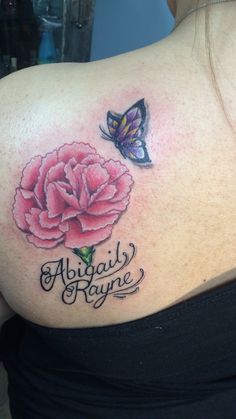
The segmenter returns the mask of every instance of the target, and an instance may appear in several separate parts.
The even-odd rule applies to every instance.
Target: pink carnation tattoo
[[[13,206],[13,216],[17,225],[26,235],[28,241],[37,247],[46,249],[53,248],[63,243],[65,247],[70,248],[88,265],[92,263],[92,256],[95,250],[94,246],[110,237],[113,226],[128,206],[130,193],[133,183],[132,177],[125,165],[112,159],[107,161],[98,154],[95,149],[88,144],[75,142],[63,146],[43,156],[35,156],[23,169],[20,185],[16,190],[15,198]]]

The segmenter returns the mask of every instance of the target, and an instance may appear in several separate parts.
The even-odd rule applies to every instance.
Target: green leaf
[[[73,249],[73,253],[77,255],[77,256],[81,258],[84,263],[89,266],[90,265],[92,264],[92,258],[94,253],[96,249],[95,249],[93,245],[92,247],[88,247],[76,248]]]

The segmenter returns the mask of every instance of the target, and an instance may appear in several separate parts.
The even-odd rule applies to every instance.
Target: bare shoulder
[[[236,177],[235,159],[229,139],[222,158],[222,136],[228,136],[215,111],[209,125],[198,122],[204,120],[205,110],[203,105],[207,89],[204,80],[191,73],[191,82],[187,91],[182,76],[183,66],[176,63],[175,81],[169,66],[170,55],[161,54],[156,63],[149,49],[144,52],[133,53],[98,63],[49,65],[25,70],[0,82],[2,104],[0,114],[1,136],[1,169],[0,256],[1,270],[0,287],[5,299],[14,310],[25,317],[41,324],[76,326],[96,325],[129,320],[156,311],[180,297],[201,283],[203,276],[211,277],[232,267],[234,252],[230,244],[235,241],[236,231],[231,231],[235,221],[236,188],[231,178]],[[228,258],[222,258],[222,245],[228,242],[225,252]],[[211,169],[217,161],[217,171]]]
[[[146,106],[142,93],[132,87],[126,98],[122,89],[114,105],[116,113],[111,122],[107,121],[107,113],[113,109],[108,93],[114,85],[113,75],[105,84],[92,69],[89,75],[69,64],[64,74],[64,66],[39,70],[30,69],[8,79],[3,84],[6,108],[2,111],[2,126],[4,151],[2,147],[2,180],[1,189],[3,208],[1,212],[1,235],[0,239],[1,255],[1,290],[5,298],[15,311],[30,319],[36,319],[42,323],[55,322],[50,316],[51,307],[55,308],[56,317],[65,324],[78,324],[77,311],[74,302],[78,300],[78,295],[71,294],[71,287],[85,286],[81,291],[82,303],[85,307],[80,314],[80,323],[93,321],[89,314],[104,306],[109,293],[117,293],[117,299],[127,296],[124,291],[135,292],[144,275],[144,270],[136,256],[137,244],[131,230],[136,220],[129,222],[126,213],[129,207],[130,215],[135,211],[136,205],[141,205],[140,198],[136,193],[131,207],[131,193],[136,172],[138,186],[141,173],[134,163],[151,163],[143,137],[146,120]],[[133,149],[131,141],[118,147],[112,131],[117,124],[129,134],[135,142]],[[112,315],[108,302],[107,308],[96,315],[97,321],[104,322],[107,311]],[[50,299],[40,299],[40,291],[45,297],[51,289]],[[133,267],[133,272],[123,270],[128,265]],[[68,308],[71,304],[73,313],[71,318]],[[98,279],[105,283],[98,286]],[[6,97],[8,89],[12,96]],[[59,285],[59,294],[54,292]]]
[[[89,83],[89,75],[87,70],[85,70],[87,64],[80,64],[65,63],[61,64],[54,64],[31,67],[25,69],[14,73],[0,80],[1,104],[0,116],[2,125],[7,118],[12,122],[23,116],[24,114],[29,112],[30,108],[34,106],[34,102],[38,104],[37,112],[40,114],[41,106],[44,100],[52,103],[53,100],[57,100],[59,96],[71,92],[76,73],[77,75],[77,85],[86,87],[86,79]],[[24,124],[29,124],[30,119],[26,119]]]

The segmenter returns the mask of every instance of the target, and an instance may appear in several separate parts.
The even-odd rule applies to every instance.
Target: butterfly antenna
[[[110,141],[112,140],[112,137],[108,135],[105,131],[101,126],[101,124],[99,127],[103,134],[102,137],[104,139]]]

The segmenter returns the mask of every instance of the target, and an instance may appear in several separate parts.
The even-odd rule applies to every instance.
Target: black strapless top
[[[10,405],[13,419],[236,419],[236,279],[225,284],[158,312],[136,320],[110,326],[65,329],[41,327],[16,315],[3,325],[0,341],[1,357],[8,372]]]

